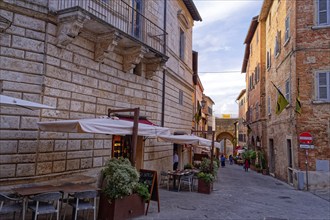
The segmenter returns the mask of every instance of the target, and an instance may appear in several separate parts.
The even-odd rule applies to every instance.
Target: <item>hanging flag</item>
[[[301,105],[300,98],[298,95],[296,99],[296,104],[295,111],[300,114],[301,114]]]
[[[198,110],[194,116],[195,122],[198,124],[202,117],[201,107],[202,106],[198,105]]]
[[[278,115],[282,112],[289,103],[286,99],[284,95],[282,93],[275,85],[273,82],[271,82],[274,86],[276,89],[278,93],[278,96],[276,105],[276,109],[275,113]]]
[[[298,93],[296,100],[296,104],[295,111],[300,114],[301,114],[301,104],[300,100],[299,87],[299,81],[300,81],[298,77],[297,88],[297,95]]]

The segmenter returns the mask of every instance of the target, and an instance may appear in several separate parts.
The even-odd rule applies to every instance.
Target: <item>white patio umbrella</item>
[[[34,102],[24,100],[8,96],[2,95],[0,95],[0,106],[4,106],[19,107],[27,108],[32,110],[45,109],[55,109],[55,107],[50,106]]]
[[[133,129],[133,122],[124,120],[110,118],[105,118],[82,119],[70,120],[65,120],[42,122],[38,122],[39,129],[43,131],[62,132],[85,133],[105,134],[114,135],[132,135]],[[138,128],[138,136],[156,137],[160,135],[169,135],[171,129],[167,128],[139,123]]]
[[[211,140],[200,137],[193,135],[161,135],[157,137],[159,141],[169,142],[179,144],[193,144],[202,146],[206,146],[210,148],[212,146],[212,142]],[[220,144],[216,142],[214,142],[214,147],[219,148],[220,148]]]

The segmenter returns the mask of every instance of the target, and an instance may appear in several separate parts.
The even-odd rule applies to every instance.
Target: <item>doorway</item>
[[[293,156],[292,150],[291,139],[287,139],[287,147],[288,163],[288,183],[292,185],[293,185],[293,161],[292,154]]]
[[[275,171],[275,154],[274,145],[274,141],[273,139],[269,139],[269,172],[274,175]]]

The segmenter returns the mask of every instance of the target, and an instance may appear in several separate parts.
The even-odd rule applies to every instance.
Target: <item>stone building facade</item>
[[[246,46],[243,64],[242,68],[242,72],[246,74],[246,92],[248,107],[246,118],[246,124],[249,128],[248,139],[247,137],[248,148],[256,150],[260,150],[265,151],[267,136],[266,129],[265,112],[266,108],[265,104],[265,75],[264,48],[263,43],[265,39],[264,37],[265,29],[263,22],[259,24],[258,19],[258,15],[252,19],[251,24],[246,37],[245,42]]]
[[[246,117],[247,109],[247,98],[246,89],[243,89],[238,96],[236,100],[236,101],[238,104],[238,118],[236,139],[237,139],[237,146],[238,146],[242,147],[240,148],[247,147],[247,141],[248,133]]]
[[[139,0],[130,1],[122,0],[110,1],[88,0],[81,1],[69,0],[34,1],[30,0],[9,1],[5,0],[0,2],[0,15],[9,22],[8,27],[2,28],[0,35],[0,78],[2,94],[54,106],[57,110],[44,110],[32,111],[21,108],[1,107],[0,185],[19,182],[29,182],[35,180],[84,172],[95,176],[111,156],[112,144],[112,136],[93,134],[82,134],[47,132],[39,132],[36,122],[63,119],[94,118],[108,114],[106,109],[140,108],[140,115],[146,116],[153,123],[170,128],[190,131],[193,113],[192,100],[194,89],[192,78],[192,30],[194,22],[201,20],[197,10],[192,1],[188,0],[169,1]],[[151,138],[140,138],[139,143],[143,146],[140,155],[140,167],[161,171],[171,169],[172,165],[173,145],[159,142]]]
[[[267,139],[266,146],[268,154],[268,164],[270,173],[280,179],[292,184],[297,184],[299,174],[304,175],[307,150],[300,148],[299,134],[307,131],[312,134],[315,148],[308,150],[309,187],[324,187],[329,186],[328,180],[329,176],[330,116],[330,74],[330,41],[329,28],[330,22],[329,15],[329,1],[278,1],[264,0],[258,21],[260,25],[265,27],[263,40],[264,51],[260,59],[264,59],[265,67],[265,92],[267,131]],[[281,91],[289,103],[280,114],[274,114],[277,103],[278,93],[274,85]],[[296,104],[299,96],[301,109],[300,114]],[[304,182],[306,188],[306,176]]]

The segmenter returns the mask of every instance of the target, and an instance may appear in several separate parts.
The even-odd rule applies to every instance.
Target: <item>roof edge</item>
[[[197,8],[194,3],[193,0],[182,0],[185,5],[186,6],[194,21],[202,21],[202,19],[199,13]]]

